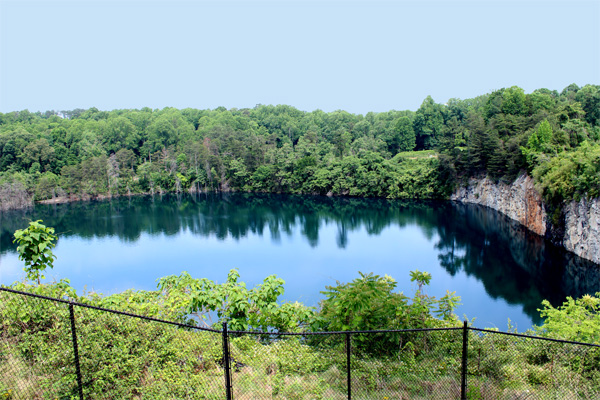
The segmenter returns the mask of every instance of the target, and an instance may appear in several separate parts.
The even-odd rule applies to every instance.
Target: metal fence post
[[[347,332],[346,337],[346,345],[347,367],[347,398],[350,400],[351,398],[352,381],[351,380],[351,334]]]
[[[82,381],[79,359],[76,331],[74,313],[73,305],[71,302],[69,305],[70,318],[74,356],[78,389],[79,397],[80,400],[83,400]]]
[[[231,386],[230,365],[229,343],[228,338],[227,322],[223,322],[222,326],[223,326],[222,334],[223,336],[223,355],[225,375],[226,395],[227,400],[232,400]]]
[[[467,363],[468,341],[468,331],[467,322],[465,319],[463,326],[463,338],[462,359],[461,382],[461,400],[467,400],[467,380],[466,376],[467,372]]]

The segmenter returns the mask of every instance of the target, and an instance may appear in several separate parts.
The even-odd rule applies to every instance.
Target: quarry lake
[[[159,277],[188,271],[193,277],[225,282],[229,269],[237,268],[249,288],[261,283],[266,276],[275,274],[285,280],[284,300],[297,301],[316,307],[326,286],[355,279],[360,272],[392,276],[398,283],[398,290],[412,297],[417,286],[410,281],[409,272],[416,269],[433,274],[425,293],[440,298],[448,290],[460,296],[462,305],[455,312],[462,318],[474,319],[475,327],[495,327],[506,331],[508,319],[520,332],[542,322],[537,311],[543,298],[558,306],[567,298],[600,291],[600,267],[552,245],[499,213],[479,206],[448,202],[391,201],[379,199],[335,198],[304,196],[237,194],[200,194],[196,195],[147,196],[53,205],[37,205],[29,210],[0,213],[0,283],[6,285],[25,277],[12,240],[13,231],[26,227],[29,220],[42,219],[46,225],[54,227],[59,236],[54,269],[46,271],[46,281],[68,278],[79,293],[94,291],[109,294],[131,288],[153,290]]]

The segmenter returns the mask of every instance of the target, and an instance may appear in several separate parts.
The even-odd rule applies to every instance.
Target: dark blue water
[[[498,213],[478,206],[443,202],[392,201],[376,199],[334,198],[302,196],[233,194],[195,196],[134,197],[98,202],[80,202],[58,205],[37,205],[33,210],[4,213],[0,215],[0,283],[7,284],[25,278],[12,241],[13,230],[24,228],[29,220],[42,219],[46,225],[55,227],[60,237],[55,252],[57,256],[54,269],[46,272],[47,281],[68,278],[78,291],[93,291],[109,294],[130,288],[153,290],[159,277],[187,271],[197,278],[203,277],[223,282],[231,268],[239,268],[242,280],[250,286],[260,283],[267,275],[276,274],[286,281],[284,299],[317,306],[325,286],[356,279],[359,271],[391,276],[397,280],[400,291],[411,296],[416,288],[409,278],[409,271],[416,269],[430,272],[434,278],[425,292],[441,298],[449,289],[461,297],[463,305],[456,310],[457,315],[475,319],[474,326],[506,329],[508,320],[521,331],[541,322],[538,310],[544,298],[558,306],[568,296],[579,296],[600,291],[600,267],[559,249]]]

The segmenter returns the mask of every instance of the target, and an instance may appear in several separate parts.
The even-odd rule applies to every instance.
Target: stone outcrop
[[[535,189],[532,178],[526,175],[522,175],[510,185],[501,182],[496,184],[488,178],[478,179],[471,179],[467,187],[463,187],[457,190],[451,197],[451,199],[465,203],[474,203],[489,207],[498,211],[517,221],[540,236],[544,236],[546,232],[546,225],[547,217],[543,201],[539,193]]]
[[[536,234],[543,236],[562,246],[567,250],[583,258],[600,264],[600,199],[583,199],[568,203],[564,208],[559,226],[553,226],[548,217],[542,197],[535,189],[532,178],[526,175],[522,175],[509,185],[501,182],[495,183],[488,178],[478,179],[471,179],[466,187],[461,187],[451,196],[451,200],[467,203],[473,203],[489,207],[498,211],[517,221]]]
[[[573,201],[566,206],[565,211],[565,229],[563,242],[563,246],[568,250],[580,256],[596,263],[600,264],[600,199],[595,199],[589,200],[585,198],[578,201]]]

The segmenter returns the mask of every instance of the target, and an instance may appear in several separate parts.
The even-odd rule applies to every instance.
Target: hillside
[[[526,172],[534,177],[536,187],[547,203],[560,209],[565,200],[598,196],[600,185],[600,85],[587,85],[582,88],[572,84],[560,92],[540,89],[528,94],[515,86],[467,100],[452,99],[441,105],[428,96],[417,111],[394,111],[356,115],[344,111],[324,112],[319,110],[307,112],[285,105],[259,105],[250,109],[179,110],[175,108],[101,111],[96,108],[32,113],[26,110],[0,114],[0,209],[21,207],[36,201],[58,197],[87,198],[138,193],[226,190],[397,198],[448,198],[455,188],[470,177],[486,175],[495,181],[511,182],[521,173]]]

